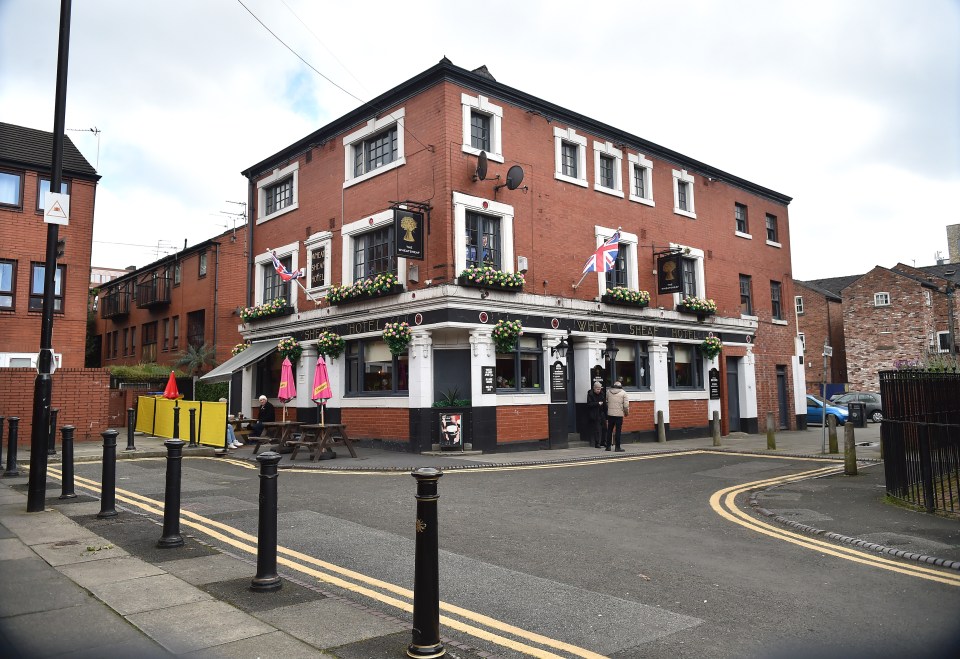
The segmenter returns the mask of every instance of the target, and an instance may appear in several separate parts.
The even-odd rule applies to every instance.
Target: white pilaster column
[[[653,422],[656,423],[656,416],[658,411],[662,411],[664,423],[669,423],[670,419],[669,400],[668,353],[668,342],[655,340],[649,344],[649,353],[651,373],[651,388],[654,394]]]
[[[342,407],[344,397],[346,393],[346,361],[345,352],[335,359],[329,356],[325,357],[332,396],[327,402],[328,405],[336,407]]]
[[[313,380],[318,356],[317,347],[313,344],[303,346],[303,350],[296,369],[296,382],[297,396],[294,403],[296,407],[301,408],[313,407],[315,404],[311,399],[313,387]]]
[[[241,407],[239,412],[249,419],[252,415],[253,406],[252,401],[258,394],[253,391],[254,378],[252,365],[242,369],[241,384]]]
[[[793,393],[795,408],[795,415],[805,414],[806,406],[806,392],[805,365],[803,362],[803,344],[799,336],[795,338],[795,354],[792,360],[793,384]]]
[[[747,349],[745,357],[740,360],[739,372],[740,386],[740,413],[742,418],[751,418],[756,419],[758,414],[755,366],[755,356],[752,351],[752,344]],[[765,425],[760,425],[765,429]]]
[[[717,357],[706,359],[706,370],[705,385],[708,390],[708,398],[707,421],[712,421],[714,411],[721,413],[719,417],[723,418],[723,412],[722,401],[719,399],[714,400],[709,398],[709,371],[714,368],[718,369],[718,377],[720,376],[719,372],[720,368],[720,359],[718,355]]]
[[[432,358],[432,337],[429,330],[414,330],[411,342],[408,347],[409,389],[408,400],[410,408],[428,408],[432,406],[434,392]]]
[[[471,330],[469,340],[471,347],[471,398],[473,407],[495,407],[497,403],[497,394],[483,394],[482,367],[487,366],[494,368],[495,374],[496,360],[496,353],[492,338],[492,330],[485,328]]]
[[[606,346],[604,339],[588,338],[584,339],[574,338],[572,348],[574,352],[574,367],[576,375],[575,390],[575,402],[580,403],[586,403],[587,394],[592,386],[592,371],[595,366],[604,366],[603,351]]]

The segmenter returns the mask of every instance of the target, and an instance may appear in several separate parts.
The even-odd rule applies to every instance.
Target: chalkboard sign
[[[718,369],[712,368],[709,372],[709,395],[711,400],[720,400],[720,381]]]
[[[567,402],[567,381],[566,366],[559,360],[554,362],[550,369],[551,403],[563,403]]]
[[[495,366],[482,366],[482,394],[492,394],[496,393],[495,374]]]

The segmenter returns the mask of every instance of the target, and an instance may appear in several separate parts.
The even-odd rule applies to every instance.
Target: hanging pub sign
[[[424,213],[394,208],[394,231],[397,257],[419,260],[424,260]]]
[[[657,272],[658,294],[669,294],[682,292],[683,288],[681,265],[681,257],[680,253],[667,253],[658,255],[657,264]]]

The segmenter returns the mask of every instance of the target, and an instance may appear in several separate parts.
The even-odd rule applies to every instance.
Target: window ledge
[[[747,233],[740,232],[735,230],[735,236],[746,239],[751,239],[752,241],[752,235]]]
[[[633,195],[629,195],[629,200],[635,202],[647,205],[653,207],[655,206],[655,202],[651,199],[638,197]]]
[[[600,192],[621,198],[624,198],[624,194],[622,191],[606,187],[599,184],[595,184],[594,187],[595,190]]]
[[[401,166],[405,164],[405,157],[400,157],[399,159],[362,175],[344,181],[343,186],[344,189],[348,188],[386,172]]]
[[[682,388],[669,388],[669,400],[698,400],[708,398],[708,393],[705,389]]]
[[[770,240],[766,240],[766,244],[773,247],[778,248],[778,249],[782,247],[781,243],[772,241]]]
[[[777,325],[785,326],[789,325],[787,320],[779,319],[772,319],[772,324]]]
[[[740,317],[743,320],[754,321],[758,321],[758,316],[754,315],[745,314],[741,314]]]
[[[674,213],[691,219],[697,219],[696,214],[691,212],[682,210],[678,208],[674,208]]]
[[[575,178],[559,173],[555,172],[555,178],[558,180],[563,181],[583,187],[588,187],[588,183],[585,179],[581,179]]]
[[[486,154],[488,159],[500,163],[504,163],[504,156],[500,153],[496,153],[488,151]],[[462,144],[462,152],[478,156],[482,151],[467,144]]]
[[[299,202],[295,202],[269,215],[257,219],[256,222],[257,225],[267,222],[280,216],[298,209],[299,205]]]

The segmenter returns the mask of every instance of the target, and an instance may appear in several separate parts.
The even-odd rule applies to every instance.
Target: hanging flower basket
[[[277,348],[282,357],[289,358],[292,363],[296,363],[302,353],[302,348],[299,343],[290,337],[286,337],[278,342]]]
[[[262,304],[244,308],[240,312],[241,319],[244,323],[256,320],[261,320],[272,317],[289,315],[293,313],[293,308],[289,306],[284,298],[278,298],[269,302]]]
[[[372,278],[365,279],[348,285],[335,285],[331,287],[326,296],[329,304],[334,305],[370,299],[399,293],[403,291],[403,287],[399,282],[396,275],[392,273],[381,273]]]
[[[638,291],[619,286],[609,289],[601,298],[602,303],[643,308],[648,306],[650,301],[650,292],[642,290]]]
[[[319,354],[330,357],[332,359],[337,359],[343,352],[345,348],[345,340],[339,335],[334,332],[328,331],[322,331],[317,338],[317,349]]]
[[[524,276],[519,273],[512,273],[500,271],[488,266],[467,268],[460,273],[458,280],[459,284],[465,286],[484,288],[493,290],[512,291],[522,291],[525,281]]]
[[[701,350],[705,356],[710,359],[713,359],[719,355],[723,346],[722,341],[717,337],[710,335],[701,343]]]
[[[234,346],[231,351],[231,356],[235,356],[241,353],[251,346],[249,345],[251,344],[243,342],[245,343],[239,343]]]
[[[523,334],[520,320],[499,320],[493,327],[492,337],[495,344],[497,353],[507,353],[515,350],[518,337]]]
[[[699,316],[703,316],[715,314],[717,310],[716,302],[712,299],[706,299],[693,296],[687,296],[675,307],[678,312],[697,314]]]
[[[412,332],[410,326],[405,322],[385,323],[381,338],[386,342],[391,353],[395,356],[399,355],[406,351],[409,343],[412,339]]]

